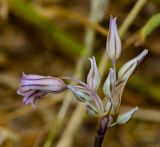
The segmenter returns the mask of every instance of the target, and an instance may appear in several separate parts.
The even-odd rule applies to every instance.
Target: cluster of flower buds
[[[137,107],[121,115],[118,115],[119,108],[121,103],[121,98],[126,84],[129,78],[134,72],[139,64],[149,51],[145,49],[141,54],[124,64],[119,70],[117,76],[116,73],[115,62],[119,57],[121,53],[121,42],[119,34],[117,28],[116,19],[111,16],[110,20],[109,33],[108,35],[106,49],[108,57],[109,57],[114,65],[110,70],[108,76],[103,85],[103,90],[105,97],[103,100],[100,98],[96,92],[100,85],[101,78],[97,66],[96,62],[95,57],[89,58],[91,66],[90,70],[88,74],[86,83],[79,80],[74,79],[70,77],[65,77],[57,78],[49,76],[29,75],[23,74],[20,87],[17,94],[24,96],[23,103],[27,104],[31,103],[33,107],[35,107],[35,103],[37,99],[39,99],[43,96],[48,93],[60,93],[66,90],[66,89],[70,89],[76,97],[78,101],[85,103],[88,114],[95,117],[107,115],[111,117],[114,115],[118,116],[114,122],[110,122],[110,126],[117,124],[122,124],[126,123],[131,119],[133,115],[138,109]],[[72,80],[76,82],[76,85],[72,85],[66,84],[65,80]]]

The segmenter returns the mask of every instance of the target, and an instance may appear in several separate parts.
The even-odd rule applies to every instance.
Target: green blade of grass
[[[153,15],[143,27],[140,31],[140,33],[142,37],[143,40],[145,40],[145,38],[159,26],[160,26],[160,13]]]
[[[47,33],[59,46],[63,48],[65,52],[69,52],[71,54],[75,55],[79,55],[79,54],[83,48],[84,49],[82,45],[76,40],[74,39],[65,32],[60,29],[55,25],[51,22],[46,19],[38,14],[34,9],[34,8],[22,0],[8,0],[9,4],[14,11],[13,11],[16,15],[21,16],[21,17],[37,27],[38,28]]]

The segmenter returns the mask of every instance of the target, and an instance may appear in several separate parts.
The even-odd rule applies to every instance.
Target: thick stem
[[[103,117],[99,120],[97,133],[95,137],[94,143],[94,147],[101,147],[103,142],[104,137],[108,127],[109,121],[109,116],[105,116]]]

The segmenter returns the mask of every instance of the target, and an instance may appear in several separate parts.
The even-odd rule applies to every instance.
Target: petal
[[[115,26],[114,33],[115,40],[116,44],[115,42],[116,47],[114,48],[116,48],[115,50],[116,54],[115,52],[116,58],[117,60],[120,56],[121,52],[121,41],[120,36],[118,31],[116,22],[116,18],[114,18],[115,24],[114,22]]]
[[[50,78],[50,76],[43,76],[39,75],[29,74],[22,73],[22,79],[37,79],[46,78]]]
[[[35,104],[36,100],[40,98],[46,94],[48,93],[36,90],[32,90],[29,92],[28,93],[23,99],[23,103],[26,104],[31,104],[33,108],[35,108]]]
[[[111,15],[110,20],[109,31],[107,39],[106,47],[108,56],[110,57],[114,57],[115,53],[115,49],[114,36],[114,24],[115,26],[113,18]]]
[[[24,73],[22,78],[19,92],[22,93],[23,93],[32,89],[44,91],[48,92],[59,93],[64,91],[67,87],[62,80],[57,78],[51,77],[47,76],[49,77],[40,76],[36,75],[24,75]]]
[[[98,114],[98,110],[95,106],[88,102],[86,102],[86,106],[88,115],[92,117],[96,117]]]

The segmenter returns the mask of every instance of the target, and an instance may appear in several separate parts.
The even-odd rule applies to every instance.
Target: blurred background
[[[88,117],[84,105],[76,101],[74,96],[68,92],[62,94],[54,95],[49,94],[39,101],[38,100],[36,109],[22,104],[22,97],[16,94],[16,92],[19,86],[22,73],[31,74],[49,75],[57,77],[62,76],[72,76],[85,81],[89,68],[89,64],[88,57],[95,56],[97,60],[103,83],[108,73],[110,62],[105,55],[105,47],[110,15],[116,16],[123,45],[122,55],[118,62],[118,67],[141,52],[145,48],[149,49],[149,54],[140,65],[135,75],[131,77],[125,90],[122,101],[121,113],[133,107],[137,106],[141,109],[135,115],[133,120],[129,123],[121,126],[119,125],[109,129],[105,137],[103,146],[118,147],[160,147],[160,48],[160,0],[78,0],[0,0],[0,146],[5,147],[65,147],[92,147],[96,129],[97,119]],[[100,88],[99,93],[103,98],[102,88]]]

